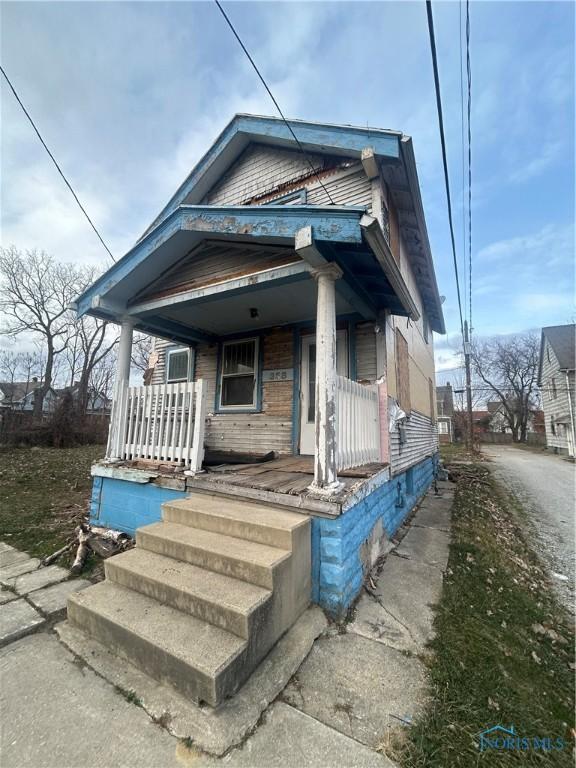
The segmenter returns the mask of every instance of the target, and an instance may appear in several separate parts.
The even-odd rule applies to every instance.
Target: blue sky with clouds
[[[1,56],[3,64],[55,154],[115,254],[122,255],[147,226],[235,111],[275,114],[269,100],[213,3],[181,2],[3,2]],[[477,334],[507,333],[574,320],[574,5],[570,2],[471,2],[473,90],[473,321]],[[436,341],[438,367],[449,367],[459,327],[424,2],[230,3],[227,10],[289,117],[399,129],[413,136],[429,231],[449,333]],[[1,186],[2,244],[44,248],[61,259],[105,264],[106,255],[2,82]],[[459,256],[462,239],[459,5],[455,2],[436,2],[434,10]]]

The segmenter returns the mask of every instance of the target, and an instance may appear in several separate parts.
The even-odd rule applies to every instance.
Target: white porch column
[[[376,334],[376,351],[377,377],[376,381],[378,388],[379,410],[380,448],[380,462],[389,464],[390,458],[388,412],[387,360],[386,339],[387,314],[386,311],[379,313],[378,321],[375,328]]]
[[[134,323],[133,319],[124,319],[121,325],[116,374],[114,385],[107,455],[108,460],[121,460],[122,425],[123,417],[124,400],[123,395],[129,382]]]
[[[315,422],[315,467],[313,489],[328,494],[335,492],[341,487],[337,480],[336,445],[336,330],[335,281],[342,276],[342,271],[336,264],[330,263],[312,273],[316,280],[318,288],[316,338],[316,376],[315,387],[316,399]]]

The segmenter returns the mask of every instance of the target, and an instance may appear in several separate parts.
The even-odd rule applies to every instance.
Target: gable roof
[[[545,339],[550,344],[558,361],[560,370],[575,370],[576,366],[575,362],[576,354],[576,324],[568,324],[570,325],[552,326],[542,328],[538,381],[539,386],[541,383]]]
[[[208,205],[207,200],[211,191],[252,142],[295,151],[299,148],[290,131],[294,131],[304,152],[316,156],[362,161],[368,149],[376,170],[374,174],[382,172],[398,210],[399,227],[431,327],[436,332],[445,333],[443,313],[429,244],[411,138],[397,131],[294,120],[288,121],[290,128],[279,118],[239,114],[235,115],[132,249],[78,298],[77,309],[80,315],[86,312],[112,320],[129,299],[157,276],[159,263],[164,271],[176,262],[185,238],[187,250],[210,235],[257,238],[262,242],[287,246],[294,242],[295,233],[301,228],[313,226],[315,239],[350,244],[354,247],[363,247],[371,233],[360,225],[367,206],[312,205],[294,206],[270,205],[247,205]],[[406,288],[399,313],[419,317],[413,301]],[[146,332],[159,333],[160,326],[144,326],[142,320],[138,327]],[[178,329],[164,327],[164,331],[174,334]]]
[[[0,382],[0,388],[6,397],[10,399],[13,402],[19,402],[36,389],[42,386],[42,382],[34,382],[30,381],[28,382]]]

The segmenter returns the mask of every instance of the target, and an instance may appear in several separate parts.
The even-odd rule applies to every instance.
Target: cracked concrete
[[[442,574],[447,564],[452,496],[449,483],[441,483],[441,496],[427,495],[397,547],[373,575],[374,588],[362,593],[351,624],[327,627],[322,611],[314,607],[286,634],[236,696],[217,710],[196,707],[94,644],[65,623],[55,625],[61,642],[50,632],[54,622],[36,611],[39,622],[35,635],[12,643],[0,652],[0,666],[9,684],[2,687],[5,728],[2,734],[2,764],[10,768],[74,765],[90,768],[109,765],[113,753],[115,766],[150,766],[195,765],[213,768],[220,764],[258,768],[322,768],[333,765],[367,768],[394,768],[394,763],[384,753],[426,703],[426,671],[420,657],[433,635],[434,606],[441,596]],[[1,592],[0,611],[17,603],[34,612],[32,602],[50,609],[70,587],[66,580],[19,598],[13,587],[34,570],[26,560],[0,544],[0,553],[9,555],[9,562],[0,571],[14,586]],[[101,738],[102,722],[109,723],[106,740]],[[192,737],[191,747],[176,737]],[[35,585],[35,577],[23,580]]]

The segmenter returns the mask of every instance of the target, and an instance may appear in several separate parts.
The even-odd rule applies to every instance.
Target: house
[[[440,443],[451,443],[454,439],[454,426],[453,422],[454,416],[454,407],[453,390],[449,381],[446,385],[436,386],[436,406],[438,434]]]
[[[42,386],[42,382],[39,382],[37,378],[33,378],[31,381],[21,382],[0,382],[0,409],[5,409],[16,411],[32,412],[34,409],[35,391]],[[57,401],[57,394],[55,390],[50,388],[44,398],[42,409],[43,413],[46,414],[53,412]]]
[[[88,391],[86,413],[101,415],[109,414],[111,410],[112,401],[104,392],[100,392],[96,389],[91,387]],[[80,396],[80,383],[75,381],[73,385],[56,391],[59,398],[63,397],[66,394],[70,394],[74,402],[77,402]]]
[[[486,406],[489,416],[488,430],[494,433],[507,434],[512,435],[512,433],[503,403],[500,401],[488,401]],[[529,413],[527,424],[527,433],[543,433],[543,412],[536,409]]]
[[[215,705],[238,688],[258,662],[312,600],[334,615],[344,615],[361,590],[364,579],[389,539],[431,485],[437,464],[436,392],[432,332],[446,332],[428,239],[411,139],[396,131],[291,121],[299,145],[282,119],[236,114],[133,248],[76,300],[77,311],[122,324],[107,459],[93,467],[92,521],[136,534],[137,548],[106,562],[106,581],[69,598],[69,619],[157,677],[172,683],[187,695]],[[156,337],[145,387],[129,387],[131,345],[134,328]]]
[[[575,401],[576,397],[575,376],[575,347],[576,343],[575,332],[576,324],[542,327],[538,380],[541,393],[544,415],[547,447],[557,453],[565,454],[571,457],[575,457]]]

